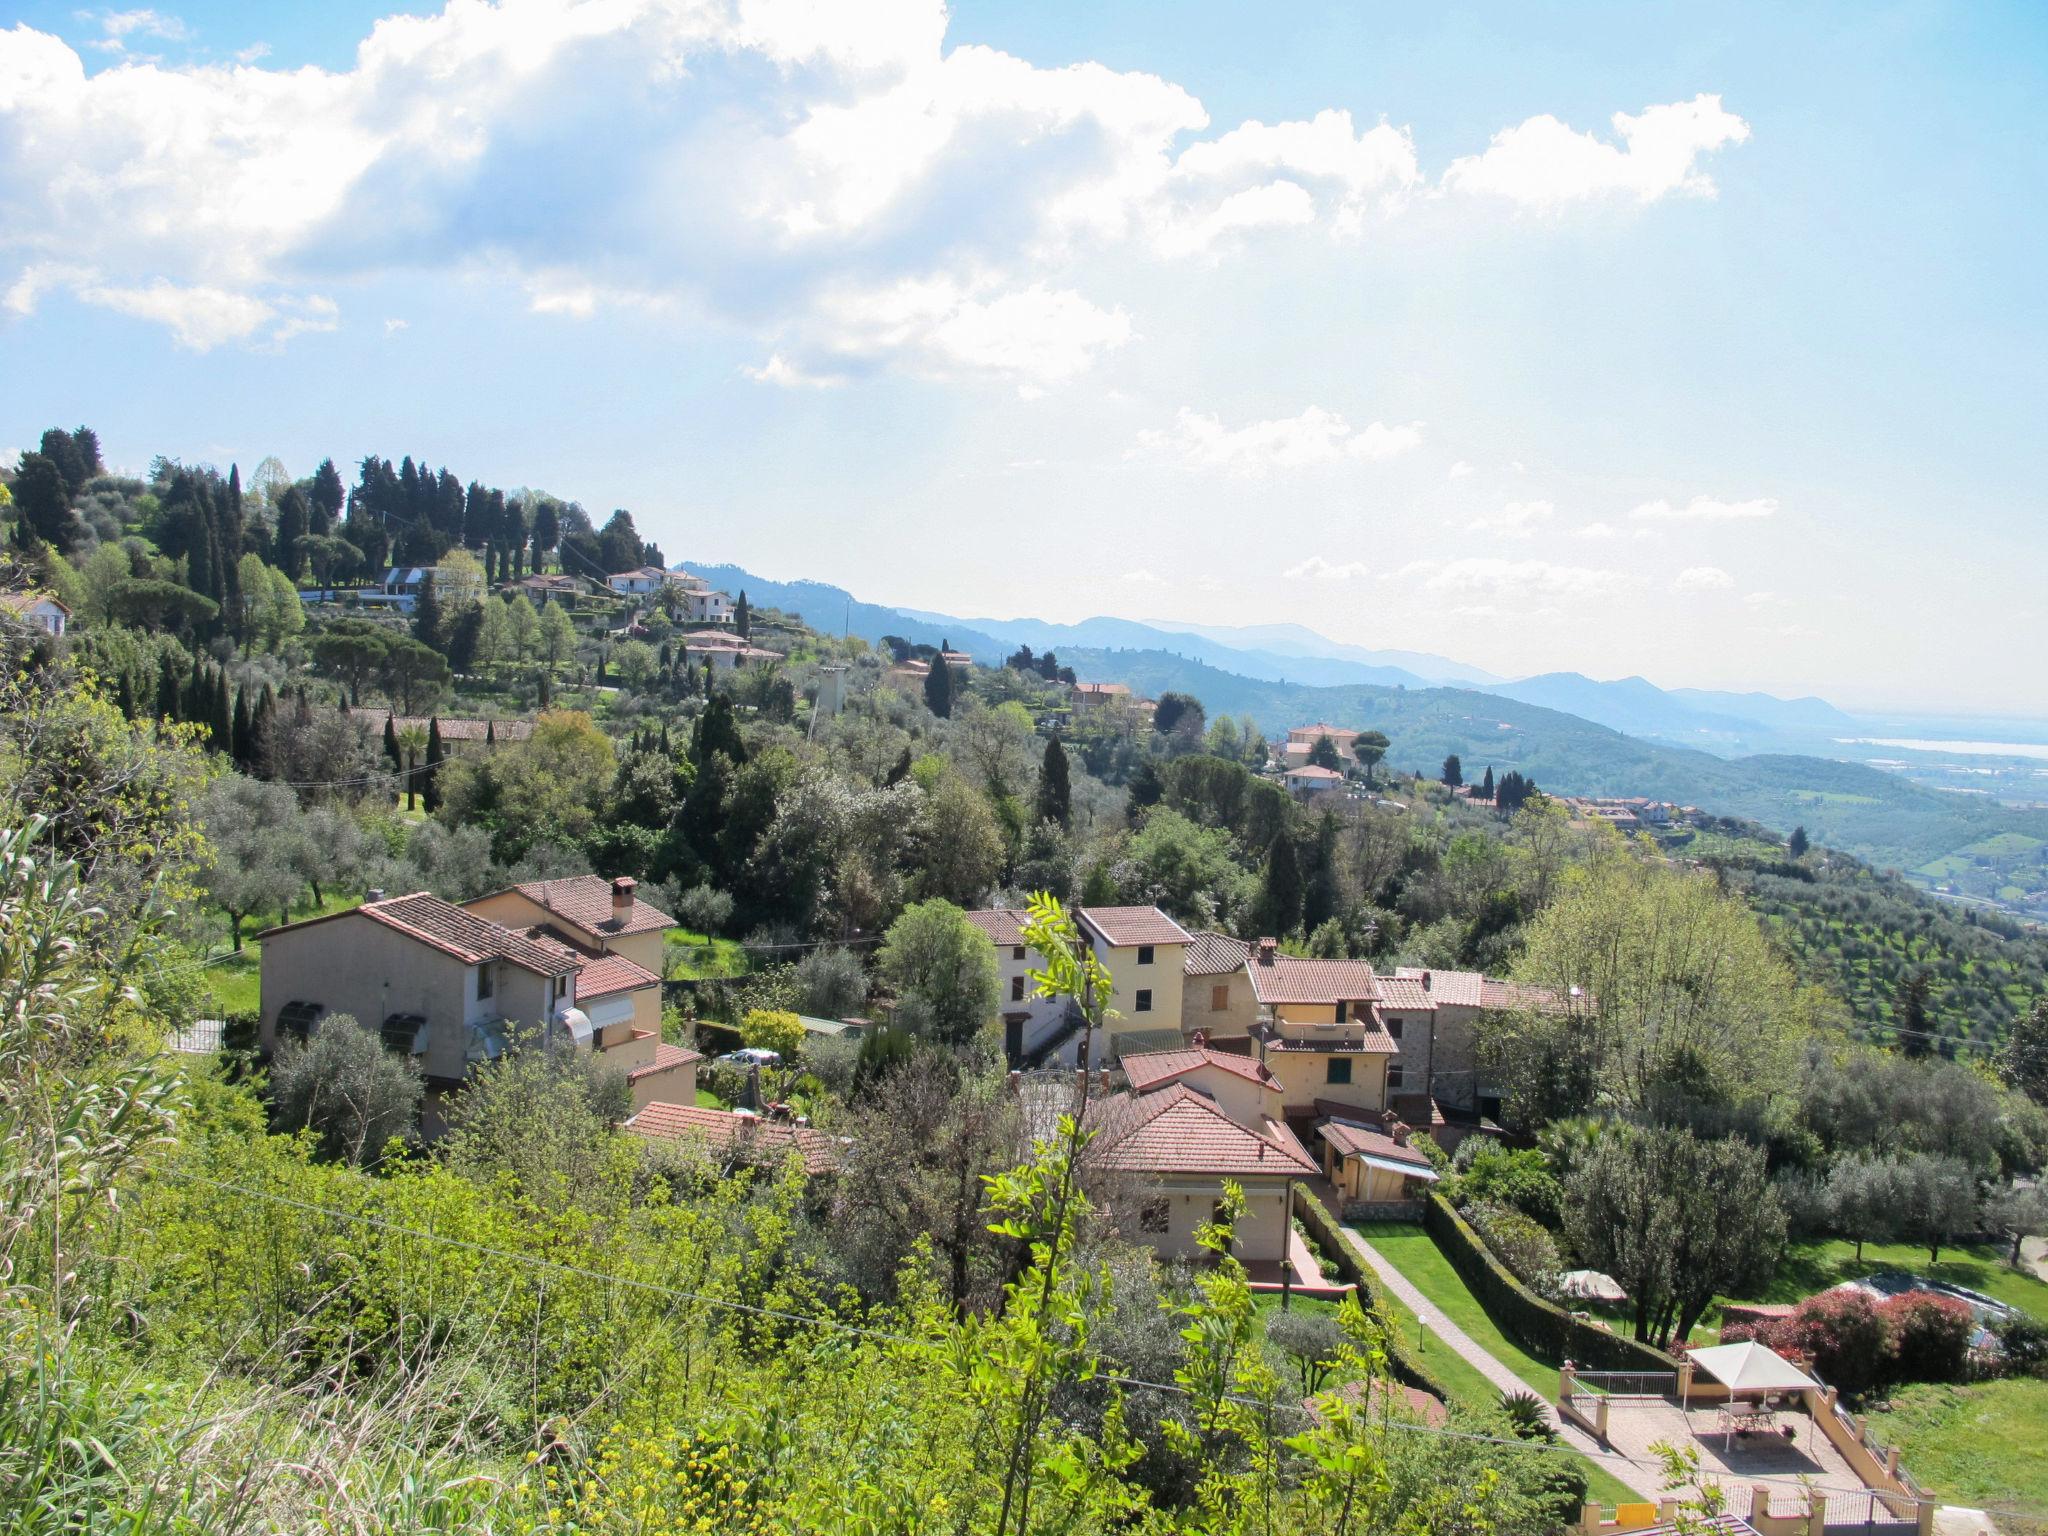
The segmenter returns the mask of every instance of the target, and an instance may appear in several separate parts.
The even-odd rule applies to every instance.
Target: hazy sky
[[[2035,4],[1083,4],[465,0],[403,20],[355,3],[98,11],[31,0],[0,35],[0,448],[89,421],[116,462],[281,458],[295,474],[373,451],[632,511],[669,554],[842,582],[864,598],[969,614],[1303,622],[1345,641],[1440,651],[1508,675],[1550,670],[1826,695],[1841,703],[2048,712],[2043,481],[2048,14]]]

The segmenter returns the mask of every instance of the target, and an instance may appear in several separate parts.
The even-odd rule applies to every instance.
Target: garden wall
[[[1497,1260],[1478,1235],[1441,1195],[1431,1194],[1427,1201],[1422,1223],[1503,1334],[1531,1353],[1553,1363],[1571,1359],[1583,1369],[1606,1371],[1676,1372],[1678,1361],[1659,1350],[1600,1328],[1535,1295]]]
[[[1361,1261],[1326,1208],[1314,1195],[1297,1185],[1295,1197],[1295,1215],[1323,1251],[1336,1265],[1340,1278],[1354,1286],[1364,1307],[1383,1318],[1391,1319],[1395,1312],[1378,1284],[1377,1276]],[[1451,1400],[1445,1387],[1407,1352],[1406,1348],[1390,1337],[1387,1342],[1388,1364],[1396,1380],[1406,1386],[1417,1388],[1448,1404]]]

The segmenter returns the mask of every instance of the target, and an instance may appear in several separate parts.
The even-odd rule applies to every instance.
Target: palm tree
[[[419,757],[428,744],[429,733],[426,727],[414,722],[396,731],[396,741],[402,755],[405,780],[406,808],[409,812],[414,809]]]

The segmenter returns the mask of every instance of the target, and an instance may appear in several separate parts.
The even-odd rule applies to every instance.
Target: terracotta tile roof
[[[815,1128],[717,1109],[653,1102],[625,1121],[625,1129],[652,1139],[680,1140],[700,1136],[714,1152],[751,1162],[778,1162],[792,1148],[802,1156],[806,1173],[814,1176],[837,1170],[840,1146],[833,1137]]]
[[[361,905],[354,912],[473,965],[489,959],[503,959],[542,976],[555,976],[575,972],[583,962],[561,946],[544,944],[427,893],[423,892]]]
[[[0,605],[16,613],[28,613],[38,606],[46,603],[58,609],[68,616],[71,612],[69,606],[48,593],[27,591],[0,592]]]
[[[1435,1000],[1416,977],[1398,975],[1376,977],[1378,1007],[1390,1012],[1409,1011],[1432,1011],[1436,1005]]]
[[[1208,931],[1194,931],[1183,957],[1184,974],[1195,976],[1218,976],[1230,974],[1244,967],[1251,948],[1248,943],[1222,934]]]
[[[1335,783],[1344,779],[1341,772],[1317,765],[1310,764],[1288,769],[1284,776],[1289,779],[1320,783],[1325,782]]]
[[[656,1045],[654,1061],[627,1073],[627,1079],[629,1083],[691,1063],[700,1062],[705,1058],[699,1052],[663,1042]]]
[[[1310,1025],[1305,1027],[1327,1032],[1329,1038],[1311,1038],[1275,1037],[1266,1042],[1269,1051],[1323,1054],[1398,1054],[1401,1046],[1378,1025],[1354,1019],[1344,1024]]]
[[[1482,984],[1480,1007],[1491,1010],[1527,1009],[1532,1010],[1557,1010],[1561,1005],[1557,996],[1546,989],[1527,986],[1510,981],[1484,977]]]
[[[612,884],[601,876],[589,875],[520,883],[512,888],[573,926],[607,936],[627,935],[662,930],[675,926],[674,919],[638,897],[637,892],[623,923],[612,916]]]
[[[1268,1120],[1260,1131],[1240,1125],[1209,1099],[1179,1083],[1143,1096],[1120,1094],[1091,1105],[1087,1121],[1100,1133],[1083,1154],[1098,1167],[1130,1172],[1165,1175],[1202,1174],[1225,1176],[1315,1174],[1320,1169],[1283,1125]]]
[[[661,978],[640,965],[619,954],[606,954],[586,960],[576,982],[575,996],[580,1001],[659,985]]]
[[[1213,1067],[1262,1086],[1277,1087],[1278,1083],[1269,1070],[1252,1057],[1219,1051],[1202,1046],[1192,1046],[1184,1049],[1121,1055],[1120,1063],[1134,1091],[1143,1094],[1206,1067]]]
[[[1333,1004],[1339,1001],[1373,1001],[1377,996],[1376,976],[1369,962],[1355,960],[1311,959],[1276,953],[1254,957],[1248,970],[1260,1004]]]
[[[1345,740],[1355,739],[1361,732],[1347,728],[1337,727],[1321,721],[1307,726],[1290,728],[1289,735],[1290,740],[1325,736]]]
[[[1423,1171],[1432,1167],[1426,1155],[1410,1146],[1398,1144],[1385,1132],[1345,1120],[1331,1119],[1318,1126],[1318,1135],[1344,1155],[1368,1155],[1415,1166]]]
[[[484,742],[488,739],[500,743],[526,740],[533,735],[534,721],[518,719],[492,719],[481,717],[437,717],[443,742]],[[429,730],[436,717],[395,716],[391,717],[394,730],[403,731],[412,726],[417,726],[422,730]]]
[[[1422,981],[1426,978],[1427,990],[1439,1006],[1460,1006],[1477,1008],[1482,1006],[1482,989],[1486,978],[1477,972],[1413,968],[1399,968],[1396,976]]]
[[[1074,685],[1074,690],[1077,695],[1100,697],[1129,695],[1130,690],[1128,686],[1116,683],[1105,683],[1083,682]]]
[[[1186,944],[1191,942],[1191,935],[1155,906],[1130,906],[1126,907],[1084,907],[1078,912],[1082,921],[1110,945],[1119,948],[1141,945]]]
[[[1023,909],[997,908],[966,912],[966,918],[998,947],[1014,947],[1025,942],[1020,929],[1029,915]]]

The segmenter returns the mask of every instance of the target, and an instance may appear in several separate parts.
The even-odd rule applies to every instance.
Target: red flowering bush
[[[1801,1355],[1824,1380],[1845,1393],[1862,1394],[1892,1377],[1896,1356],[1892,1330],[1885,1315],[1867,1293],[1857,1290],[1831,1290],[1806,1299],[1791,1315],[1771,1328],[1767,1344],[1781,1353]]]
[[[1965,1378],[1969,1348],[1976,1326],[1973,1311],[1961,1300],[1924,1291],[1912,1291],[1887,1299],[1878,1309],[1889,1331],[1896,1360],[1894,1376],[1901,1381],[1954,1382]]]

